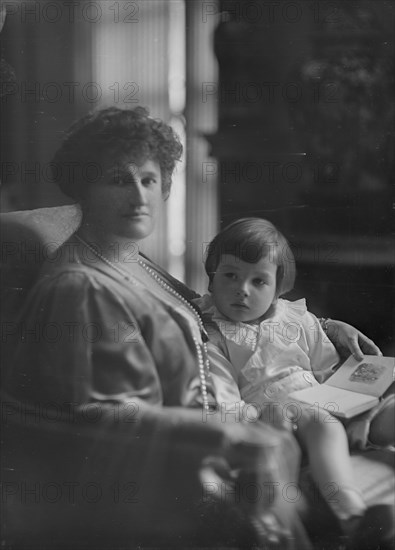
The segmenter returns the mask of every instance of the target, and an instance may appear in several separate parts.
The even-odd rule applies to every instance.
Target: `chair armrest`
[[[217,424],[202,423],[201,411],[178,408],[146,407],[137,426],[125,423],[115,423],[107,417],[96,422],[78,417],[71,422],[45,420],[40,411],[33,410],[29,417],[6,398],[3,403],[5,410],[3,431],[4,449],[4,521],[3,538],[16,546],[34,542],[45,544],[48,540],[48,550],[84,544],[96,547],[98,542],[111,548],[127,544],[147,546],[167,545],[185,547],[196,541],[196,545],[214,547],[222,541],[252,536],[246,516],[232,515],[232,509],[240,509],[236,494],[217,499],[213,507],[204,507],[204,492],[199,474],[205,457],[225,456],[228,451],[231,431],[236,445],[246,444],[253,451],[254,443],[248,427]],[[289,471],[287,465],[291,462],[296,472],[299,458],[297,449],[292,458],[293,442],[269,427],[264,435],[255,438],[255,446],[267,445],[268,465],[278,484],[288,481],[295,473]],[[278,468],[279,456],[289,455],[284,467]]]

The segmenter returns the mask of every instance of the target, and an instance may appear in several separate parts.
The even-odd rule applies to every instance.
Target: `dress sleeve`
[[[167,327],[164,319],[143,313],[137,297],[136,308],[140,310],[138,319],[131,310],[131,304],[105,285],[81,272],[65,272],[47,281],[43,280],[27,302],[12,368],[7,386],[9,393],[23,403],[36,403],[40,410],[49,409],[60,411],[67,421],[71,418],[86,424],[107,426],[106,430],[120,430],[130,434],[148,434],[159,429],[164,432],[174,429],[192,433],[205,432],[208,427],[201,422],[201,410],[189,410],[181,405],[163,407],[162,387],[154,357],[173,352],[180,356],[178,368],[182,369],[184,339],[180,338],[177,347],[171,337],[174,332],[171,320],[167,319]],[[175,386],[174,393],[178,391],[177,382],[171,378],[173,365],[169,365],[169,386]],[[159,323],[162,327],[159,332],[153,323]]]
[[[159,387],[152,356],[141,335],[140,328],[132,312],[128,311],[122,299],[103,284],[81,272],[66,272],[41,283],[27,305],[23,325],[26,335],[18,347],[16,361],[20,375],[17,387],[22,387],[31,395],[53,400],[58,403],[69,402],[81,404],[97,401],[123,401],[138,397],[160,402]],[[38,334],[33,335],[33,327]]]

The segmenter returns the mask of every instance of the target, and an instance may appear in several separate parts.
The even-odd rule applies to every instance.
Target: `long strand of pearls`
[[[197,338],[193,335],[193,339],[195,346],[197,355],[200,385],[202,398],[203,408],[209,410],[206,373],[209,374],[209,362],[206,342],[203,342],[202,348]],[[148,266],[143,260],[139,258],[138,262],[141,267],[146,270],[153,280],[161,287],[176,298],[191,311],[197,320],[199,328],[202,334],[205,334],[205,331],[202,320],[199,314],[186,298],[185,298],[157,274],[155,270]],[[107,265],[113,269],[127,281],[135,285],[138,285],[137,281],[125,270],[112,262],[78,235],[76,234],[76,238],[97,257]]]

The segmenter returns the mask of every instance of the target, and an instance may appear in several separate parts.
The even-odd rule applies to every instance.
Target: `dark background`
[[[215,49],[220,69],[219,130],[209,138],[213,153],[220,161],[219,191],[221,220],[225,224],[241,216],[263,216],[274,222],[289,239],[293,247],[297,264],[297,282],[291,298],[305,296],[315,314],[346,320],[370,335],[388,354],[394,354],[394,268],[395,250],[393,221],[395,210],[394,183],[394,141],[393,34],[394,2],[283,2],[271,10],[266,2],[243,3],[225,0],[220,3],[225,14],[215,33]]]

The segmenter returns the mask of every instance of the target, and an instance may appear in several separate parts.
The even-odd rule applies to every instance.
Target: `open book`
[[[351,355],[325,383],[293,392],[288,395],[290,399],[325,409],[336,416],[344,418],[351,418],[374,407],[388,387],[395,381],[395,358],[378,356],[365,355],[362,361],[358,361]]]

